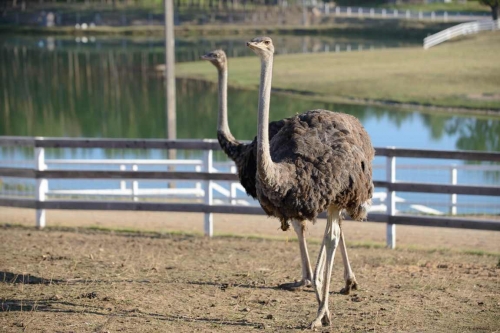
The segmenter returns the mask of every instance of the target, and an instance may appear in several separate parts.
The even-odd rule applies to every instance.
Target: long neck
[[[227,108],[227,81],[228,73],[227,68],[225,65],[224,68],[218,68],[218,83],[219,87],[218,92],[219,103],[218,122],[218,131],[227,136],[233,138],[230,131],[228,123]]]
[[[218,81],[219,87],[218,91],[219,105],[218,119],[217,130],[217,137],[222,149],[233,161],[237,160],[240,154],[241,145],[240,142],[236,141],[233,135],[231,134],[228,123],[227,108],[227,68],[226,66],[222,68],[218,68]]]
[[[257,168],[260,178],[267,181],[270,184],[274,182],[275,176],[274,164],[271,158],[269,140],[269,117],[270,99],[272,75],[273,57],[271,56],[266,58],[261,58],[261,74],[259,95],[258,126],[258,146],[257,161],[258,163]]]

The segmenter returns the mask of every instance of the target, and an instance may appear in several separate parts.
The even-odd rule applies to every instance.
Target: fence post
[[[435,18],[435,13],[433,10],[431,13],[431,20],[433,20],[434,22]]]
[[[126,189],[126,182],[125,180],[121,180],[120,183],[120,189],[121,191],[125,191]],[[126,166],[122,164],[121,166],[120,164],[120,171],[124,171],[126,170]]]
[[[392,156],[388,156],[386,159],[386,177],[388,182],[392,184],[396,181],[396,157]],[[391,249],[395,249],[396,245],[396,224],[387,223],[386,235],[386,239],[387,247]],[[391,216],[395,215],[396,211],[396,201],[395,203],[396,192],[391,190],[392,189],[387,189],[387,214],[389,217],[389,223]],[[392,149],[395,147],[387,147]]]
[[[197,190],[201,190],[202,188],[201,181],[200,183],[199,181],[195,183],[195,187]],[[195,165],[195,171],[197,172],[201,172],[201,166],[197,165],[196,167]]]
[[[337,6],[335,8],[335,14],[338,15],[340,14],[340,8],[341,7]]]
[[[210,212],[206,212],[204,218],[204,232],[205,236],[212,237],[213,235],[213,214]],[[204,182],[204,201],[205,205],[212,206],[213,202],[212,181],[208,180]],[[213,152],[212,149],[204,151],[204,171],[210,173],[212,172],[213,158]]]
[[[330,4],[326,2],[324,2],[324,9],[325,15],[329,15],[330,13]]]
[[[450,197],[450,214],[452,215],[456,215],[457,213],[457,194],[451,194]],[[456,165],[452,165],[450,171],[450,181],[452,185],[456,185],[457,183],[457,178],[458,174]]]
[[[375,16],[375,12],[374,8],[370,8],[370,16],[373,17]]]
[[[400,16],[399,15],[399,13],[397,9],[396,8],[393,12],[393,16],[396,17]]]
[[[406,18],[409,19],[410,19],[411,16],[410,11],[411,10],[406,10]]]
[[[37,184],[35,196],[36,196],[37,206],[39,202],[45,201],[46,197],[46,193],[48,188],[48,184],[47,179],[37,179]],[[44,148],[36,147],[35,150],[35,169],[38,171],[42,171],[46,169]],[[41,209],[37,208],[36,211],[36,227],[40,229],[44,228],[46,224],[46,214],[45,209]]]
[[[362,7],[358,7],[358,17],[362,17],[363,15],[363,8]]]
[[[351,14],[351,7],[347,7],[347,15],[350,16]]]
[[[423,18],[423,12],[421,11],[419,11],[418,16],[419,20],[422,20]]]
[[[448,13],[445,11],[443,15],[443,19],[445,23],[446,22],[448,21]]]
[[[385,8],[383,9],[382,10],[382,17],[385,18],[387,13]]]
[[[237,191],[237,187],[238,183],[232,182],[230,184],[230,204],[236,204]],[[236,166],[231,166],[230,171],[232,173],[237,173]]]
[[[139,192],[138,186],[138,182],[137,180],[133,180],[132,183],[132,191],[133,201],[138,201],[138,190]],[[135,163],[132,167],[133,172],[134,171],[138,171],[138,167]]]

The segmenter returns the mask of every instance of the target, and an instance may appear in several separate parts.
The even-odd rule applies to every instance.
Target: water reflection
[[[64,39],[51,40],[52,52],[47,46],[39,47],[16,46],[16,36],[2,41],[0,69],[1,73],[0,135],[19,135],[93,137],[157,138],[166,137],[165,101],[162,76],[155,69],[164,59],[160,46],[140,47],[148,41],[127,40],[126,44],[94,48],[76,47]],[[500,121],[496,119],[431,114],[417,112],[389,110],[383,107],[344,105],[318,102],[273,93],[271,104],[271,119],[279,119],[310,109],[321,108],[349,113],[359,118],[368,130],[376,146],[394,146],[419,148],[500,151]],[[179,138],[215,138],[217,100],[217,88],[214,84],[193,80],[177,79],[177,124]],[[228,106],[230,115],[229,122],[235,136],[242,139],[250,139],[255,136],[257,124],[257,91],[230,89]],[[218,41],[214,40],[214,44],[232,43],[231,40]],[[195,56],[198,49],[191,49],[191,56]],[[214,48],[202,45],[203,50]]]
[[[119,53],[145,52],[161,55],[164,50],[164,38],[151,37],[147,38],[114,38],[98,36],[52,37],[13,36],[1,40],[2,46],[9,48],[35,48],[39,50],[57,51],[100,52],[112,50]],[[273,38],[277,47],[276,54],[303,53],[332,52],[349,52],[416,45],[416,41],[394,40],[384,40],[356,38],[348,38],[324,36],[277,36]],[[200,56],[211,50],[222,47],[230,57],[248,56],[253,54],[246,47],[244,41],[248,40],[255,36],[242,36],[233,37],[176,37],[176,61],[181,62],[199,60]]]

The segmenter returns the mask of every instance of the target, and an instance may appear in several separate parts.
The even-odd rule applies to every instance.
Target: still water
[[[84,43],[74,38],[30,37],[0,36],[1,54],[0,135],[17,135],[93,137],[158,138],[166,137],[165,99],[162,74],[156,68],[163,63],[162,45],[159,40],[90,38]],[[381,107],[344,105],[318,102],[274,94],[271,103],[271,120],[280,119],[312,108],[321,108],[349,113],[359,118],[368,130],[375,146],[390,146],[441,149],[459,149],[500,151],[500,120],[496,118],[449,115]],[[177,132],[179,138],[214,138],[216,125],[217,85],[194,80],[177,79]],[[230,126],[235,136],[242,139],[252,139],[256,132],[257,91],[229,89]],[[224,47],[233,56],[250,55],[243,42],[246,37],[222,39],[182,39],[178,40],[177,61],[197,60],[201,54],[217,47]],[[339,44],[344,51],[347,40],[322,37],[287,36],[277,38],[278,53],[324,51],[328,44],[331,52]],[[406,45],[404,43],[348,39],[353,50],[359,45],[381,47]]]
[[[114,39],[98,37],[70,38],[2,36],[0,40],[0,91],[0,135],[125,138],[167,138],[163,77],[157,66],[163,63],[164,56],[161,39]],[[500,118],[466,116],[371,106],[358,106],[318,102],[284,95],[272,94],[270,120],[276,120],[311,109],[319,108],[349,113],[359,118],[369,133],[375,147],[390,146],[429,149],[500,151]],[[216,138],[217,85],[197,80],[177,79],[177,138]],[[351,52],[374,48],[403,46],[408,44],[398,41],[381,41],[301,36],[287,36],[275,38],[279,53],[308,52]],[[228,105],[231,131],[238,139],[251,139],[255,136],[257,124],[257,91],[230,89]],[[177,40],[176,61],[198,60],[200,55],[217,47],[224,48],[230,56],[251,55],[244,45],[246,37],[220,38],[190,38]],[[460,171],[458,183],[500,185],[500,172],[477,171]],[[439,181],[443,176],[412,171],[399,173],[398,179],[409,181]],[[84,152],[69,151],[56,153],[74,157],[97,158],[116,154],[108,151],[88,150]],[[148,157],[163,157],[164,152],[129,152]],[[13,158],[11,150],[0,150],[0,158]],[[375,169],[375,179],[384,179],[384,169]],[[451,161],[421,161],[417,163],[443,164]],[[401,159],[401,163],[415,163],[415,161]],[[216,159],[223,160],[224,154],[218,154]],[[381,158],[375,163],[384,163]],[[460,165],[463,161],[452,161]]]

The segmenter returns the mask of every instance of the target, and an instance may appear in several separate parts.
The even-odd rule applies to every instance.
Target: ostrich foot
[[[331,324],[331,319],[329,310],[327,309],[324,313],[320,313],[317,317],[311,324],[311,329],[314,330],[318,328],[320,328],[324,326],[330,326]]]
[[[301,280],[289,283],[280,284],[278,287],[280,289],[291,291],[297,291],[302,289],[306,287],[311,287],[312,284],[310,280],[306,279]]]
[[[358,285],[356,280],[354,279],[347,279],[345,283],[345,287],[340,290],[340,293],[344,295],[349,295],[352,289],[353,290],[358,290]]]

